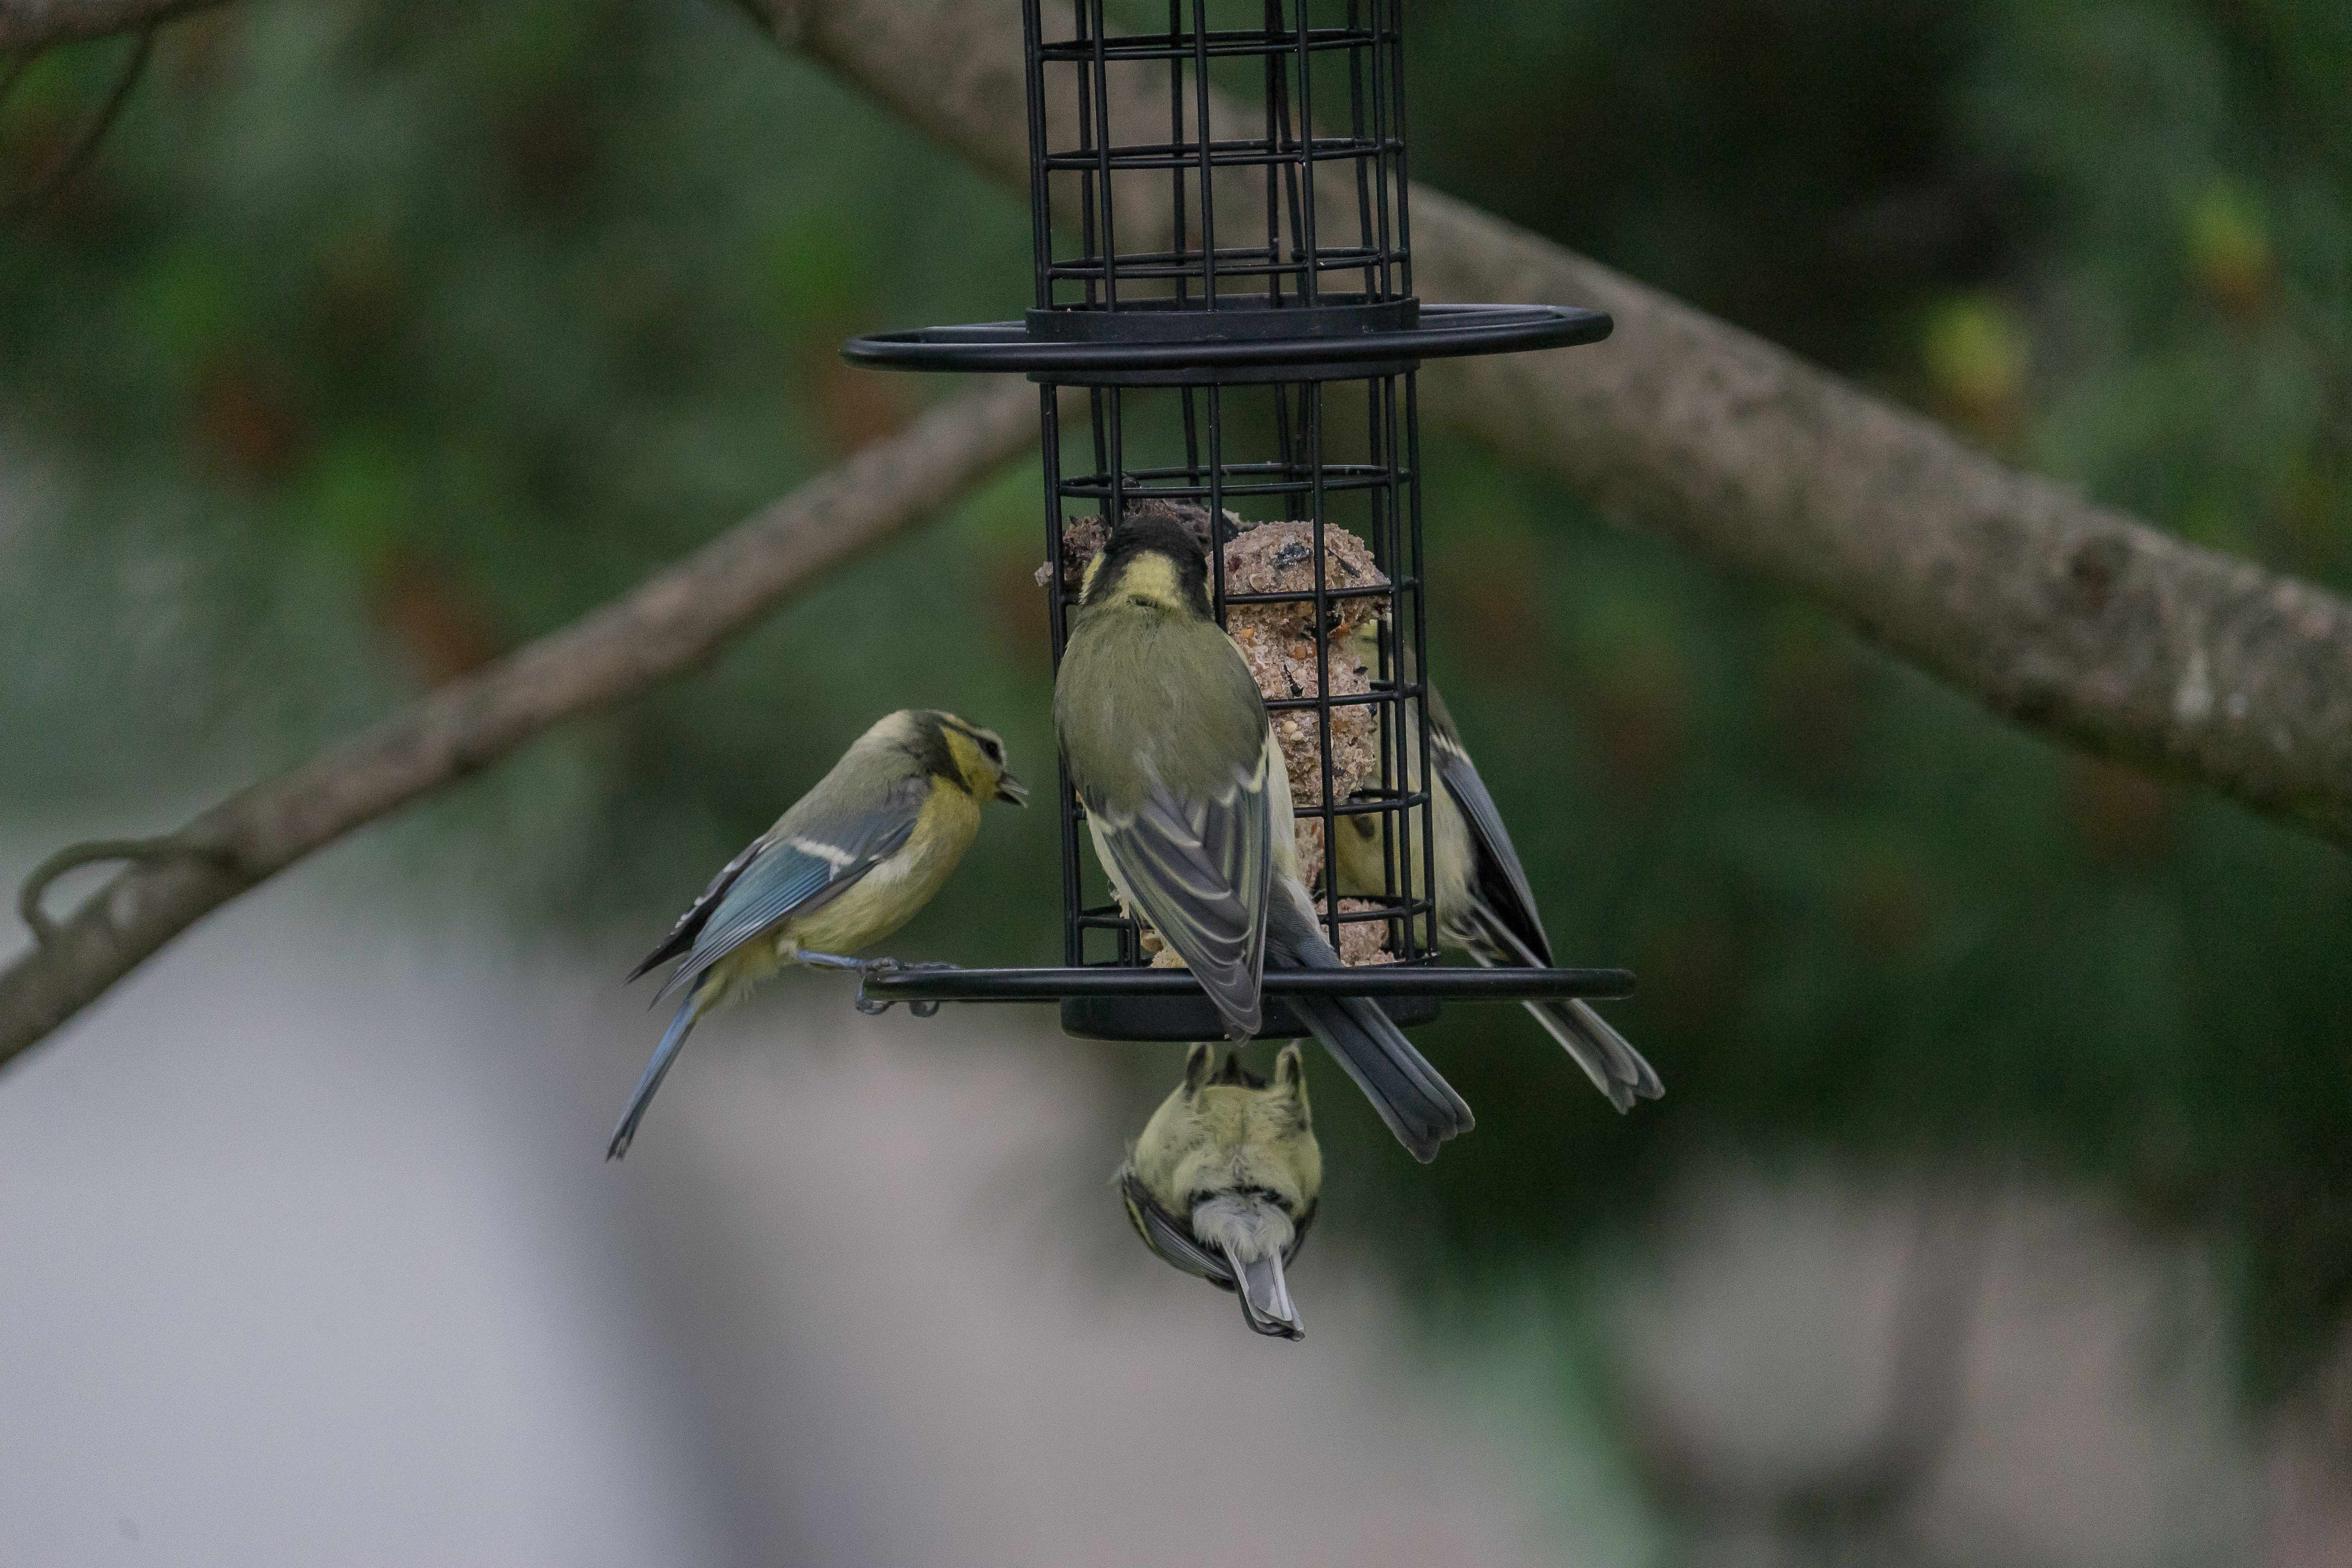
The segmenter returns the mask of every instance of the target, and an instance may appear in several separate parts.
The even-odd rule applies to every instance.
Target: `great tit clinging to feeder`
[[[1191,1047],[1184,1080],[1154,1112],[1118,1177],[1128,1216],[1147,1247],[1171,1265],[1237,1293],[1248,1326],[1259,1333],[1299,1340],[1304,1331],[1287,1289],[1286,1273],[1317,1210],[1322,1174],[1321,1154],[1311,1123],[1301,1055],[1295,1042],[1278,1053],[1271,1083],[1246,1071],[1235,1053],[1214,1073],[1215,1047],[1202,1043]]]
[[[633,981],[669,958],[685,955],[656,999],[683,990],[685,996],[643,1074],[608,1148],[608,1159],[625,1155],[656,1090],[697,1021],[791,963],[849,969],[866,966],[845,954],[893,934],[928,902],[970,847],[988,800],[1025,805],[1026,788],[1008,772],[1001,738],[950,712],[908,709],[887,715],[856,741],[830,772],[717,875],[655,951],[627,977]]]
[[[1431,762],[1441,786],[1432,802],[1438,937],[1443,947],[1468,952],[1479,964],[1491,967],[1550,967],[1553,958],[1525,871],[1497,810],[1433,684],[1426,691]],[[1583,1000],[1526,1002],[1525,1005],[1622,1113],[1639,1098],[1656,1099],[1664,1093],[1660,1078],[1639,1052]],[[1350,896],[1380,896],[1386,891],[1386,814],[1347,815],[1335,840],[1341,890]],[[1344,651],[1369,670],[1379,670],[1378,623],[1367,620],[1353,635]],[[1421,735],[1408,706],[1403,745],[1407,772],[1418,789]],[[1399,874],[1417,884],[1422,866],[1418,847]]]
[[[1297,875],[1291,788],[1261,694],[1240,650],[1212,618],[1204,542],[1178,518],[1140,510],[1122,518],[1087,570],[1057,680],[1054,714],[1069,777],[1086,808],[1093,844],[1120,898],[1182,958],[1213,1001],[1231,1037],[1247,1040],[1259,1031],[1264,969],[1340,968]],[[1443,1142],[1473,1127],[1470,1109],[1377,1005],[1364,997],[1293,996],[1288,1004],[1330,1050],[1410,1152],[1427,1163]]]

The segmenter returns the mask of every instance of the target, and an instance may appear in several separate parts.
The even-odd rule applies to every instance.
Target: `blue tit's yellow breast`
[[[929,901],[969,848],[981,821],[980,805],[960,785],[936,777],[907,843],[834,900],[788,922],[782,938],[791,945],[824,952],[850,953],[895,933]]]

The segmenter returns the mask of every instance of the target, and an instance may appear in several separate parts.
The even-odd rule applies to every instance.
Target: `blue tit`
[[[1212,618],[1204,542],[1169,509],[1139,507],[1123,517],[1087,569],[1057,679],[1054,714],[1067,774],[1086,809],[1093,846],[1118,896],[1184,961],[1213,1002],[1232,1038],[1250,1039],[1261,1029],[1264,970],[1340,968],[1297,873],[1292,793],[1264,701],[1240,649]],[[1417,1159],[1432,1161],[1442,1142],[1473,1127],[1471,1110],[1377,1005],[1364,997],[1298,996],[1287,999]]]
[[[1303,1327],[1287,1289],[1286,1273],[1317,1212],[1322,1173],[1321,1153],[1312,1127],[1301,1056],[1295,1042],[1278,1053],[1272,1083],[1245,1070],[1235,1052],[1214,1072],[1215,1047],[1202,1043],[1192,1047],[1183,1081],[1154,1112],[1117,1178],[1130,1222],[1147,1247],[1171,1265],[1237,1294],[1247,1326],[1263,1335],[1303,1339]]]
[[[1553,956],[1526,875],[1502,819],[1433,684],[1426,694],[1432,765],[1442,786],[1433,802],[1437,926],[1440,943],[1489,967],[1550,967]],[[1524,1004],[1622,1113],[1639,1098],[1656,1099],[1664,1093],[1658,1075],[1628,1041],[1580,999]],[[1347,828],[1334,837],[1341,890],[1351,896],[1381,896],[1388,889],[1385,814],[1345,816]],[[1369,620],[1356,630],[1344,651],[1377,672],[1379,626]],[[1421,751],[1418,722],[1408,709],[1403,750],[1417,789]],[[1422,865],[1417,852],[1399,877],[1417,876]]]
[[[971,845],[987,800],[1025,805],[1026,790],[1009,772],[1001,738],[949,712],[908,709],[887,715],[857,740],[823,779],[716,876],[656,949],[627,977],[633,981],[664,961],[685,955],[656,999],[683,991],[684,998],[642,1076],[608,1148],[608,1159],[625,1155],[652,1098],[697,1021],[792,963],[848,969],[866,966],[845,955],[895,932],[927,904]]]

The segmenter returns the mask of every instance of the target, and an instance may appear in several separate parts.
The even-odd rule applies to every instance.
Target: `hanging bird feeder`
[[[1057,666],[1084,565],[1118,519],[1141,507],[1166,509],[1192,524],[1208,548],[1213,610],[1256,672],[1289,766],[1300,829],[1299,865],[1347,970],[1266,973],[1265,1038],[1306,1034],[1281,998],[1310,992],[1372,996],[1401,1024],[1427,1022],[1443,998],[1515,1002],[1627,995],[1633,977],[1615,969],[1439,967],[1425,672],[1426,605],[1416,372],[1423,360],[1585,344],[1609,334],[1606,314],[1562,306],[1423,304],[1412,291],[1400,0],[1265,0],[1263,27],[1211,28],[1204,0],[1169,0],[1165,32],[1114,32],[1102,0],[1069,0],[1067,34],[1049,33],[1045,0],[1023,0],[1035,291],[1024,320],[876,334],[844,345],[852,363],[903,370],[1021,372],[1039,384],[1047,563],[1040,572]],[[1203,1040],[1223,1033],[1206,994],[1123,910],[1082,846],[1083,813],[1065,776],[1059,793],[1066,968],[1008,970],[929,967],[869,973],[860,1005],[1057,1001],[1068,1034],[1103,1039]],[[1335,835],[1383,828],[1384,888],[1342,891]],[[1089,426],[1065,446],[1064,388],[1083,389]]]

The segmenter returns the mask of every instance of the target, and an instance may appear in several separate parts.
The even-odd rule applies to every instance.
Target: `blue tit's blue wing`
[[[905,845],[912,834],[929,790],[929,778],[918,774],[896,784],[873,807],[808,816],[795,810],[758,847],[717,900],[694,939],[688,957],[670,976],[659,994],[667,995],[692,983],[716,963],[782,920],[814,909],[840,894]]]
[[[1258,1028],[1268,900],[1272,866],[1267,751],[1262,750],[1250,774],[1236,772],[1227,788],[1215,797],[1181,799],[1158,785],[1133,809],[1117,812],[1095,799],[1087,802],[1096,841],[1136,908],[1198,977],[1235,1037],[1247,1038]]]
[[[741,849],[710,881],[676,922],[663,942],[635,967],[625,979],[630,984],[661,963],[688,951],[709,921],[719,902],[772,837],[764,835]]]
[[[1551,952],[1526,873],[1495,804],[1442,703],[1432,700],[1430,739],[1434,772],[1469,826],[1475,858],[1469,883],[1479,922],[1491,938],[1500,938],[1495,957],[1512,966],[1549,967]]]

